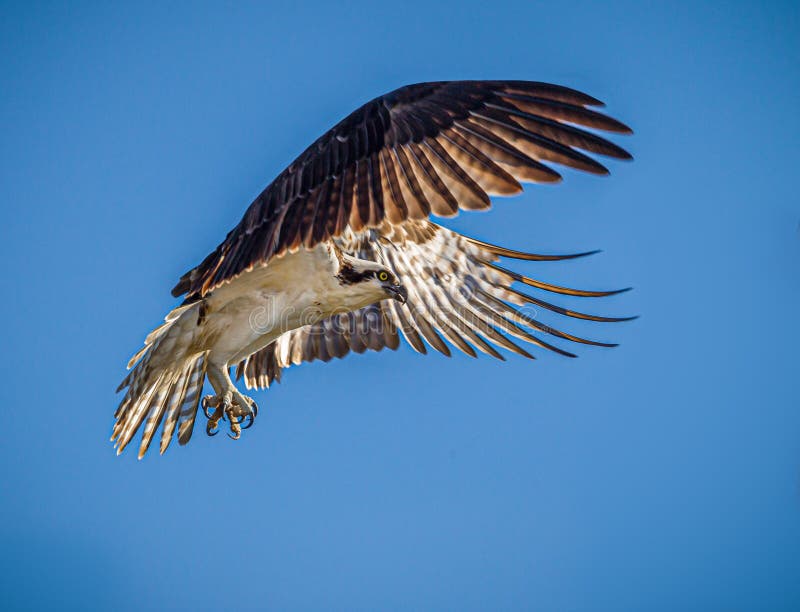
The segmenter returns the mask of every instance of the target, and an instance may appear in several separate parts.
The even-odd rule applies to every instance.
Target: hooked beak
[[[404,304],[406,303],[408,295],[407,291],[403,285],[398,284],[396,285],[389,285],[385,286],[385,288],[389,294],[390,297]]]

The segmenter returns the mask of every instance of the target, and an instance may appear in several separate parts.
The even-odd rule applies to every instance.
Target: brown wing
[[[453,216],[460,209],[488,209],[490,195],[510,195],[522,191],[519,181],[556,182],[561,175],[541,162],[548,161],[599,174],[607,174],[605,167],[579,150],[624,159],[631,158],[625,150],[578,126],[621,133],[631,132],[626,125],[586,107],[601,105],[600,101],[572,89],[544,83],[521,81],[452,81],[409,85],[366,103],[317,140],[290,165],[251,204],[241,221],[200,265],[183,276],[172,291],[176,297],[185,293],[188,299],[202,295],[253,266],[289,250],[313,246],[350,228],[355,232],[387,223],[397,225],[434,216]]]
[[[542,334],[573,342],[603,346],[616,346],[574,336],[546,324],[525,307],[530,305],[569,317],[597,321],[612,322],[630,319],[601,317],[564,309],[513,288],[515,281],[552,293],[589,297],[598,297],[619,293],[615,291],[582,291],[558,286],[528,278],[496,265],[500,258],[540,261],[567,259],[589,254],[559,256],[524,253],[468,238],[428,221],[406,223],[401,232],[387,224],[378,230],[363,231],[358,235],[347,234],[340,241],[342,248],[362,258],[380,262],[392,268],[409,292],[406,306],[393,301],[384,301],[355,312],[342,314],[289,332],[237,365],[237,377],[243,376],[248,387],[267,387],[281,376],[282,368],[318,359],[325,361],[368,349],[397,348],[400,333],[417,352],[427,353],[427,345],[446,355],[451,355],[448,343],[474,357],[478,351],[503,359],[495,347],[503,348],[527,357],[534,358],[511,338],[571,357],[575,355],[544,340]]]

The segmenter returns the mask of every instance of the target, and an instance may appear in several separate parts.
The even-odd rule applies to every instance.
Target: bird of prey
[[[139,457],[143,457],[160,426],[161,454],[176,435],[181,446],[189,441],[200,404],[207,418],[206,433],[216,434],[220,420],[228,420],[233,439],[253,423],[258,411],[255,401],[238,390],[229,376],[232,366],[248,388],[268,388],[290,364],[344,357],[347,353],[398,347],[401,334],[414,350],[425,354],[428,346],[449,356],[449,344],[474,357],[477,350],[503,360],[499,347],[532,358],[514,339],[571,357],[575,355],[546,341],[543,336],[602,346],[614,346],[577,337],[549,326],[523,313],[527,303],[570,317],[594,321],[625,321],[565,309],[512,286],[517,283],[555,294],[597,297],[619,292],[570,289],[529,278],[501,266],[501,260],[552,261],[587,255],[540,255],[517,251],[464,236],[432,221],[431,217],[452,217],[462,210],[489,210],[491,195],[508,196],[522,191],[521,182],[554,183],[562,178],[547,162],[601,175],[609,171],[588,153],[626,160],[631,157],[624,149],[599,136],[597,132],[631,133],[626,125],[592,108],[603,104],[589,95],[558,85],[526,81],[446,81],[408,85],[366,103],[314,142],[256,197],[241,220],[209,256],[179,279],[171,294],[186,297],[145,340],[145,346],[127,363],[130,371],[117,390],[127,390],[116,412],[112,438],[119,454],[142,428]],[[199,401],[206,376],[215,392]]]

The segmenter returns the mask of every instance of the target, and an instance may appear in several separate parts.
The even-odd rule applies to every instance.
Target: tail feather
[[[206,355],[204,352],[197,360],[188,380],[187,390],[181,405],[179,418],[180,420],[178,434],[178,440],[180,445],[185,445],[190,439],[192,434],[199,401],[203,386],[206,370]],[[162,436],[162,454],[166,448],[166,445]],[[165,436],[167,426],[165,425]],[[174,428],[174,422],[171,427]]]
[[[184,446],[191,437],[200,396],[205,379],[206,367],[206,353],[201,353],[185,361],[183,367],[162,373],[153,380],[142,385],[132,385],[122,402],[112,436],[112,441],[116,441],[117,454],[121,453],[129,443],[144,422],[143,432],[138,454],[140,459],[144,456],[161,424],[163,423],[159,451],[162,455],[167,450],[177,426],[179,443]],[[144,386],[143,393],[138,391]]]
[[[188,388],[190,384],[191,374],[195,366],[195,362],[190,362],[185,369],[181,376],[177,377],[170,391],[169,399],[166,404],[164,416],[164,425],[162,431],[159,453],[162,454],[166,451],[172,438],[179,414],[180,408],[183,402]]]
[[[162,383],[157,385],[157,389],[152,398],[147,408],[144,412],[147,414],[138,455],[139,460],[143,457],[149,447],[156,429],[159,427],[163,418],[165,407],[165,400],[171,393],[175,383],[176,376],[165,376]]]
[[[190,352],[196,327],[195,319],[192,315],[181,317],[191,306],[178,308],[168,315],[165,323],[149,334],[144,347],[130,360],[131,371],[121,384],[118,390],[127,390],[115,413],[116,420],[111,439],[120,455],[141,427],[143,431],[138,454],[140,460],[148,449],[159,428],[163,424],[160,440],[160,452],[164,454],[178,425],[179,429],[178,437],[181,444],[185,444],[191,436],[199,399],[205,379],[207,352]]]
[[[132,396],[127,408],[123,414],[119,417],[118,423],[121,424],[121,430],[116,438],[117,442],[117,454],[119,455],[127,445],[141,424],[147,412],[147,409],[150,405],[150,401],[155,393],[161,380],[160,375],[153,384],[148,386],[143,394],[134,394],[136,386],[130,387],[129,392]]]

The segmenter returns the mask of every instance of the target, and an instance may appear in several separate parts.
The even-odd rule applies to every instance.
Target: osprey
[[[591,297],[607,296],[620,291],[584,291],[554,285],[520,275],[497,264],[501,258],[532,261],[562,260],[590,254],[540,255],[512,250],[464,236],[430,221],[430,216],[452,217],[460,210],[488,210],[491,195],[509,196],[523,191],[520,182],[555,183],[562,177],[544,161],[605,175],[608,169],[582,151],[625,160],[631,155],[594,132],[631,133],[629,127],[591,108],[603,103],[579,91],[551,84],[523,81],[453,81],[410,84],[366,103],[313,143],[254,200],[241,220],[212,253],[179,280],[171,294],[186,297],[145,340],[145,345],[128,363],[130,371],[117,390],[127,390],[115,414],[112,439],[119,455],[143,424],[139,458],[144,455],[161,424],[160,453],[165,452],[176,432],[181,446],[191,438],[199,403],[207,416],[206,433],[215,435],[220,420],[228,419],[234,440],[255,420],[258,405],[234,386],[229,371],[232,366],[247,388],[267,388],[291,364],[342,357],[351,352],[398,348],[400,333],[417,352],[426,353],[426,344],[449,357],[449,344],[474,357],[477,350],[503,360],[496,346],[533,359],[513,338],[574,358],[574,354],[546,342],[537,332],[579,343],[615,347],[560,331],[525,315],[520,308],[529,303],[565,316],[594,321],[620,321],[630,319],[601,317],[562,308],[512,287],[515,282],[556,294]],[[215,392],[199,401],[206,376]]]

